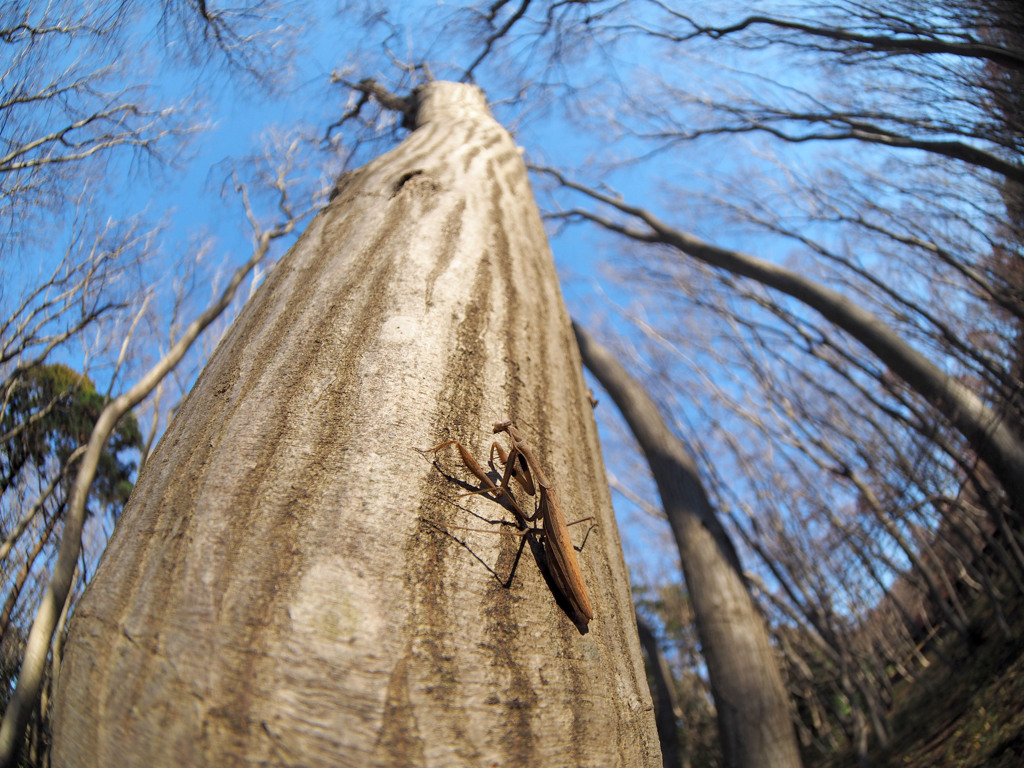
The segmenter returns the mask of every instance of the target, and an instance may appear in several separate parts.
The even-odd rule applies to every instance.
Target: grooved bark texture
[[[56,702],[54,765],[549,766],[652,766],[661,764],[624,564],[579,357],[522,160],[509,135],[491,117],[479,89],[437,82],[418,91],[417,129],[396,149],[341,179],[333,200],[272,272],[224,338],[146,467],[72,624]],[[456,530],[454,526],[499,529],[481,520],[512,519],[500,504],[479,496],[459,497],[473,479],[450,446],[432,462],[414,451],[456,437],[482,462],[488,455],[491,422],[513,417],[558,489],[569,520],[594,514],[600,525],[587,536],[579,558],[596,616],[582,632],[542,574],[543,550],[514,537]],[[581,524],[571,529],[578,547],[586,532]]]

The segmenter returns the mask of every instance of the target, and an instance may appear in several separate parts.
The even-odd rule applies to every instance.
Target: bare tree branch
[[[978,455],[990,465],[1006,491],[1013,499],[1017,517],[1024,516],[1024,445],[1005,421],[973,392],[940,369],[871,313],[854,304],[837,292],[786,268],[740,252],[715,246],[665,224],[648,211],[628,204],[617,198],[571,181],[553,169],[535,168],[554,177],[563,185],[641,221],[646,228],[637,229],[588,211],[577,210],[565,215],[580,217],[637,241],[664,244],[710,265],[755,280],[800,300],[852,335],[937,409],[964,435]]]
[[[0,766],[14,765],[26,725],[38,699],[45,670],[45,663],[58,618],[68,597],[81,546],[81,535],[85,519],[86,501],[95,476],[101,452],[120,419],[147,396],[181,360],[199,335],[229,306],[239,285],[267,254],[273,241],[290,234],[297,222],[296,217],[267,230],[256,229],[257,246],[248,260],[237,269],[218,299],[190,324],[168,352],[128,390],[110,402],[103,410],[93,429],[73,485],[56,566],[33,623],[26,647],[16,689],[5,712],[0,730]],[[241,192],[249,220],[255,223],[255,217],[248,204],[247,190],[242,186]]]

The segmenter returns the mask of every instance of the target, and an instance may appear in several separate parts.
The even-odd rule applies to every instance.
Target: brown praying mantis
[[[501,480],[497,486],[460,442],[452,439],[421,453],[434,452],[452,444],[456,446],[467,469],[480,480],[484,487],[465,495],[490,493],[497,499],[504,497],[518,517],[525,523],[540,519],[542,533],[546,539],[547,563],[552,579],[585,625],[593,618],[593,612],[582,577],[581,571],[556,491],[512,421],[508,420],[493,424],[493,433],[506,432],[511,440],[511,448],[507,454],[497,441],[492,443],[490,454],[491,462],[496,452],[504,468]],[[526,514],[509,490],[509,482],[513,478],[528,495],[533,496],[539,491],[539,501],[534,514]],[[573,522],[572,525],[594,518],[588,517]],[[531,527],[525,533],[537,530]]]

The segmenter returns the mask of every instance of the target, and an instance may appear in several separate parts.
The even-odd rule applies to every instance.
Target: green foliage
[[[6,491],[25,471],[33,470],[43,476],[63,465],[78,447],[86,444],[98,417],[109,398],[97,392],[93,383],[88,377],[62,364],[38,365],[26,371],[14,385],[0,424],[0,430],[7,438],[0,447],[1,490]],[[129,413],[122,419],[101,456],[90,498],[117,515],[132,491],[136,465],[130,454],[142,447],[142,438],[135,416]]]

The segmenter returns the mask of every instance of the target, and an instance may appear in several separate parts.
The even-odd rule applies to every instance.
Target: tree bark
[[[55,704],[54,765],[595,765],[656,766],[660,759],[624,563],[579,359],[525,168],[509,135],[494,121],[478,88],[433,82],[414,93],[414,131],[398,148],[341,178],[332,201],[273,270],[224,338],[149,461],[72,623]],[[600,525],[590,534],[572,527],[595,616],[588,628],[574,623],[543,573],[543,549],[516,538],[456,529],[501,529],[485,521],[512,518],[503,505],[482,496],[459,496],[477,484],[450,447],[432,462],[413,451],[456,437],[481,461],[487,456],[492,422],[513,417],[557,488],[569,520],[594,514]]]
[[[785,686],[762,618],[753,601],[732,542],[716,516],[687,448],[668,430],[656,406],[641,385],[631,377],[611,353],[588,336],[578,325],[573,325],[584,363],[614,400],[647,457],[676,540],[702,646],[717,713],[725,766],[740,768],[791,768],[801,764]]]

